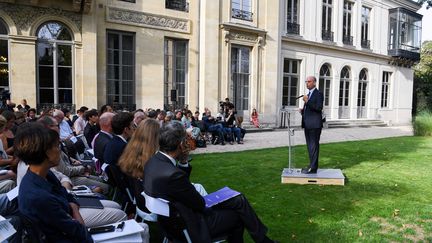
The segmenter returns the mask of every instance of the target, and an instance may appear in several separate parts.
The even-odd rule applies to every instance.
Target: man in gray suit
[[[304,95],[303,99],[305,103],[303,109],[301,109],[302,119],[302,128],[304,128],[305,137],[309,155],[310,163],[308,167],[302,169],[302,173],[311,174],[317,173],[318,167],[319,147],[319,143],[321,132],[323,125],[322,116],[323,102],[324,98],[322,93],[316,87],[316,79],[313,75],[306,78],[306,86],[309,91],[308,95]]]

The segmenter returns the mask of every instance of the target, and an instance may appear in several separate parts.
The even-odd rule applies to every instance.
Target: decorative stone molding
[[[266,30],[259,29],[257,28],[240,26],[235,24],[229,23],[225,23],[220,26],[224,33],[224,39],[226,43],[233,41],[235,41],[244,42],[245,44],[256,45],[260,47],[265,45]]]
[[[67,11],[61,9],[51,8],[44,8],[33,6],[20,5],[5,3],[0,3],[0,9],[10,16],[16,25],[18,34],[22,34],[23,31],[29,30],[36,19],[42,16],[46,15],[51,16],[55,16],[68,19],[75,24],[81,32],[82,26],[82,18],[81,14]]]
[[[190,21],[188,20],[157,15],[141,12],[110,7],[108,5],[106,15],[107,22],[111,22],[116,23],[132,25],[151,28],[180,32],[185,33],[190,33]]]
[[[24,44],[35,45],[37,40],[37,37],[32,36],[14,35],[9,35],[9,36],[11,43]]]
[[[238,40],[242,41],[257,42],[259,36],[243,32],[228,32],[228,34],[227,38],[230,40]]]

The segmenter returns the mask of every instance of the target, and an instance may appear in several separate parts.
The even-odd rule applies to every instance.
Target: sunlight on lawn
[[[268,227],[270,236],[282,242],[294,241],[303,242],[373,242],[432,241],[432,221],[430,200],[432,196],[430,188],[432,181],[432,138],[418,137],[402,137],[396,138],[328,144],[321,145],[320,158],[320,168],[341,168],[347,179],[345,186],[296,185],[293,184],[280,184],[282,168],[287,167],[288,159],[287,148],[281,148],[229,153],[194,155],[192,181],[202,183],[209,192],[228,186],[245,194],[263,221]],[[295,159],[299,168],[303,160],[307,161],[304,145],[295,148]]]

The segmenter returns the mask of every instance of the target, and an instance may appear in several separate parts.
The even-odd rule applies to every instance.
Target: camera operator
[[[13,112],[16,105],[16,104],[10,101],[11,93],[7,90],[3,90],[0,95],[0,99],[1,103],[0,105],[0,109],[12,111]]]

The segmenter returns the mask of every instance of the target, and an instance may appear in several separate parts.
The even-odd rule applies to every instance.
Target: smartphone
[[[109,225],[107,226],[97,227],[89,228],[88,231],[90,234],[97,234],[101,233],[114,232],[115,230],[115,226],[111,225]]]

